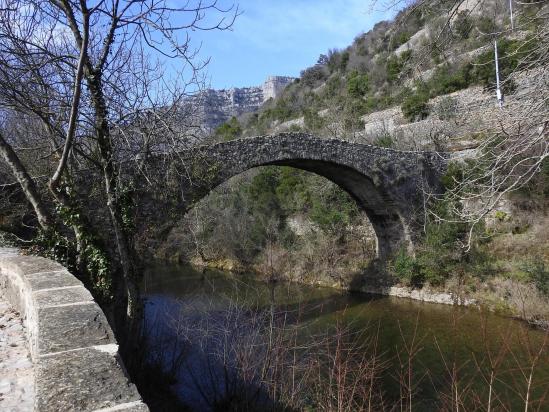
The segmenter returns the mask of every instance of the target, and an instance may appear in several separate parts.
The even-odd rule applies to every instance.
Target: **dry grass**
[[[532,214],[529,219],[531,223],[527,223],[517,218],[513,219],[516,225],[510,225],[510,231],[495,237],[490,244],[489,250],[493,255],[493,257],[505,260],[522,259],[529,257],[540,257],[549,264],[549,216],[541,214]],[[513,233],[513,231],[518,232],[522,232],[522,230],[526,230],[522,233]],[[522,221],[522,225],[518,224]]]

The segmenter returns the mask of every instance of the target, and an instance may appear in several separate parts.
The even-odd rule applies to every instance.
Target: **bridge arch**
[[[273,165],[294,167],[323,176],[336,184],[349,193],[368,217],[376,234],[376,250],[378,258],[384,260],[402,246],[412,251],[422,222],[424,200],[423,195],[426,190],[437,191],[439,178],[444,168],[443,162],[436,154],[425,152],[405,152],[335,139],[321,139],[305,133],[283,133],[277,135],[261,136],[194,148],[180,153],[186,167],[180,178],[182,206],[185,212],[216,187],[234,176],[256,167]]]

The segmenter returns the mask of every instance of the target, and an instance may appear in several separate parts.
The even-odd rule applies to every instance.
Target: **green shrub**
[[[431,79],[429,80],[428,85],[431,97],[447,94],[460,90],[468,88],[472,83],[473,79],[471,75],[472,65],[469,64],[465,64],[458,69],[453,71],[447,65],[437,68]]]
[[[275,190],[279,202],[282,209],[286,211],[288,214],[305,211],[311,202],[311,197],[310,184],[307,179],[307,173],[301,170],[289,167],[282,167],[277,168],[278,176],[278,181]]]
[[[277,120],[284,121],[293,118],[297,117],[299,114],[287,98],[280,98],[275,101],[274,107],[270,107],[266,109],[260,114],[259,119],[259,123],[267,123],[273,120]]]
[[[234,115],[228,122],[224,123],[215,129],[214,136],[220,140],[224,141],[228,141],[233,140],[241,136],[242,132],[242,127]]]
[[[525,262],[521,265],[520,269],[526,273],[531,281],[535,284],[538,290],[544,295],[549,296],[549,271],[546,267],[544,262],[541,257],[537,257]]]
[[[350,77],[347,81],[347,90],[349,95],[354,98],[362,98],[368,93],[369,89],[369,79],[367,74],[360,74],[357,72],[353,72]]]
[[[275,168],[271,167],[261,168],[259,173],[253,177],[249,185],[245,189],[246,193],[251,201],[250,203],[253,211],[264,216],[282,216],[282,210],[276,193],[276,189],[279,182],[279,171]]]
[[[319,193],[312,193],[311,198],[312,206],[309,212],[310,219],[321,228],[324,232],[339,231],[351,223],[352,219],[358,215],[359,211],[355,201],[342,189],[335,185],[329,185],[327,191],[323,191]]]
[[[410,256],[405,249],[401,249],[396,255],[390,265],[392,271],[399,281],[409,286],[420,286],[424,283],[419,274],[417,263],[414,257]]]
[[[473,22],[470,16],[470,11],[459,11],[454,21],[453,28],[454,31],[460,39],[464,40],[468,39],[474,26]]]
[[[465,234],[466,228],[465,224],[443,221],[441,222],[431,222],[426,225],[426,232],[421,247],[416,256],[419,270],[420,278],[432,285],[440,285],[455,273],[458,266],[462,263],[463,251],[460,242]]]
[[[321,129],[325,126],[325,121],[318,113],[318,112],[312,109],[306,109],[303,114],[304,114],[304,122],[305,128],[309,130],[314,131]]]
[[[442,176],[441,181],[443,185],[446,190],[451,190],[455,188],[463,179],[464,175],[464,163],[454,162],[449,163],[445,174]]]
[[[391,135],[390,135],[386,133],[381,136],[379,136],[374,140],[373,145],[381,147],[390,148],[394,147],[395,142]]]
[[[430,219],[426,222],[424,236],[420,243],[416,245],[415,258],[408,255],[404,251],[400,251],[393,259],[391,268],[395,275],[404,283],[411,286],[418,287],[426,283],[435,286],[443,285],[447,279],[458,274],[466,273],[478,277],[483,277],[493,273],[493,262],[477,242],[473,244],[470,251],[466,252],[462,245],[470,227],[466,224],[452,221],[451,208],[452,204],[445,200],[441,200],[431,206],[433,212],[445,220]],[[484,227],[479,224],[475,233],[484,232]]]
[[[521,64],[527,65],[530,62],[534,61],[536,57],[536,50],[538,46],[537,40],[529,37],[524,40],[514,40],[502,39],[498,41],[498,59],[500,75],[503,91],[507,93],[513,92],[515,88],[514,84],[508,80],[509,76],[516,70],[521,68]],[[471,71],[471,80],[484,86],[489,89],[495,89],[496,85],[495,73],[494,52],[493,47],[476,58],[474,67]]]
[[[511,218],[509,216],[506,212],[499,210],[497,210],[494,215],[494,216],[498,221],[502,222],[507,221]]]
[[[401,109],[405,118],[411,121],[416,121],[421,120],[427,117],[429,113],[429,109],[428,104],[429,96],[427,92],[423,90],[418,90],[407,95],[404,99],[401,105]]]
[[[347,131],[353,131],[363,129],[364,123],[360,117],[369,112],[367,101],[360,99],[352,99],[346,101],[344,107],[342,120],[344,129]]]
[[[399,78],[404,66],[404,62],[400,58],[396,56],[392,56],[387,59],[386,63],[386,67],[387,79],[390,82],[394,82]]]
[[[319,83],[327,78],[327,73],[324,68],[325,67],[320,65],[316,65],[303,70],[301,73],[300,83],[305,85],[309,87],[316,87]]]
[[[340,75],[336,74],[331,76],[326,82],[322,90],[322,97],[325,99],[331,99],[336,97],[340,92],[343,88],[343,80]]]
[[[346,50],[341,53],[341,55],[338,69],[341,70],[343,72],[346,70],[348,63],[350,59],[350,54],[348,50]]]
[[[530,199],[539,205],[539,207],[543,208],[549,197],[549,157],[545,157],[541,163],[538,172],[534,174],[527,184],[520,188],[517,192],[528,197]]]
[[[398,33],[391,39],[390,47],[391,51],[396,49],[403,44],[410,40],[411,36],[408,32],[403,31]]]
[[[449,96],[442,98],[436,106],[435,111],[439,119],[447,121],[451,120],[456,118],[457,114],[458,106],[457,100],[452,97]]]
[[[412,50],[403,51],[399,56],[393,55],[386,59],[386,74],[388,82],[393,82],[400,78],[404,70],[406,64],[410,59],[412,55]]]
[[[494,20],[495,19],[484,16],[482,16],[478,18],[474,24],[479,31],[484,34],[489,34],[498,31],[497,25],[496,25]]]

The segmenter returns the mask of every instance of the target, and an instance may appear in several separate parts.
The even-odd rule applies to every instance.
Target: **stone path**
[[[0,411],[5,412],[20,412],[33,410],[34,396],[34,378],[33,365],[31,360],[24,328],[21,318],[11,305],[0,296]]]

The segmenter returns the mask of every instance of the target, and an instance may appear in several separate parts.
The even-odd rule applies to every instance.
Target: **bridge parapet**
[[[35,401],[34,410],[42,412],[71,411],[124,411],[141,412],[148,411],[135,386],[130,382],[118,353],[118,347],[112,331],[103,312],[83,284],[59,264],[48,259],[34,256],[23,256],[13,249],[0,248],[0,292],[21,314],[26,325],[30,349],[35,371]]]

